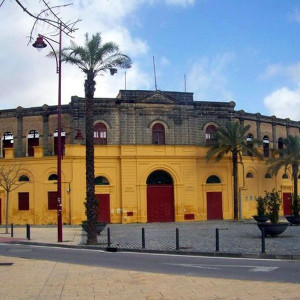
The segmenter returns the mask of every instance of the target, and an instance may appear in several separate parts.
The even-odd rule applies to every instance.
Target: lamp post
[[[62,25],[60,22],[59,27],[59,40],[58,42],[42,35],[38,36],[33,46],[39,50],[45,48],[48,44],[51,48],[55,57],[56,61],[56,67],[57,67],[56,71],[58,75],[58,119],[57,124],[58,128],[57,147],[57,220],[58,238],[58,242],[63,242],[62,231],[62,211],[61,188],[61,162],[62,154],[61,131],[61,61],[62,29]],[[53,47],[49,41],[51,41],[59,45],[58,57]],[[46,42],[45,44],[44,39]]]

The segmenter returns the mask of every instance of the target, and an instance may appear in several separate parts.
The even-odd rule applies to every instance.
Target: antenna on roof
[[[155,90],[157,90],[156,74],[155,64],[155,60],[153,55],[153,62],[154,74],[155,86]]]
[[[184,90],[186,93],[186,74],[184,74]]]

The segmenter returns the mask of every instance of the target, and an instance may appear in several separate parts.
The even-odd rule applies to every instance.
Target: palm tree
[[[226,154],[231,153],[232,164],[233,168],[233,177],[234,183],[233,187],[234,207],[234,219],[237,220],[239,219],[238,208],[238,161],[242,162],[242,153],[245,152],[253,159],[254,156],[262,159],[262,155],[253,145],[261,142],[253,138],[252,143],[247,142],[247,133],[250,128],[250,125],[243,126],[239,122],[235,122],[227,121],[224,127],[218,126],[211,142],[206,146],[210,148],[205,155],[208,162],[212,157],[216,156],[216,161],[220,161]]]
[[[97,243],[97,234],[96,229],[98,205],[95,197],[94,170],[94,139],[93,135],[94,111],[94,95],[96,82],[95,81],[96,76],[104,73],[109,70],[112,76],[116,72],[118,67],[123,68],[131,68],[131,61],[129,57],[121,53],[118,46],[111,42],[102,44],[102,41],[100,33],[96,33],[90,40],[88,34],[85,35],[85,42],[84,46],[79,46],[72,41],[70,47],[64,48],[61,53],[62,57],[62,61],[75,65],[87,76],[84,84],[86,105],[85,127],[86,135],[86,203],[85,201],[87,220],[87,232],[88,230],[87,241],[88,244],[93,244]]]
[[[300,138],[297,136],[291,136],[291,135],[284,139],[283,140],[283,148],[278,150],[279,157],[271,158],[266,163],[270,164],[269,171],[272,175],[276,175],[281,168],[285,168],[285,173],[290,168],[292,172],[293,183],[294,187],[294,197],[298,197],[298,178],[300,159]]]

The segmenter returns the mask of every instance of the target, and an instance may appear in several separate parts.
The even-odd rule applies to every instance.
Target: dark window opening
[[[269,157],[270,152],[269,149],[269,140],[268,136],[264,136],[263,139],[263,151],[264,157]]]
[[[34,146],[39,146],[39,134],[37,130],[30,130],[28,136],[28,156],[33,157],[34,155]]]
[[[149,185],[153,184],[152,185],[166,184],[168,185],[173,184],[173,181],[171,177],[167,172],[160,170],[156,171],[155,171],[150,174],[147,180],[147,184]]]
[[[208,177],[206,181],[207,184],[214,184],[221,183],[221,181],[219,177],[215,175],[211,175],[213,176]]]
[[[57,174],[51,174],[48,178],[49,181],[55,180],[59,179],[58,178]]]
[[[29,193],[27,192],[21,192],[19,193],[18,194],[18,209],[21,210],[29,210]]]
[[[96,177],[94,182],[96,186],[97,185],[109,185],[109,182],[107,178],[102,176],[97,176],[99,177]]]
[[[56,191],[54,192],[48,192],[48,210],[57,210],[57,203],[58,195]]]
[[[254,178],[254,177],[253,173],[249,172],[246,174],[246,178]]]
[[[66,134],[64,130],[62,128],[61,131],[61,152],[62,156],[64,155],[65,151],[65,142]],[[54,155],[57,155],[58,139],[58,131],[56,128],[54,135]]]
[[[288,179],[289,178],[287,174],[285,172],[282,176],[282,179]]]
[[[3,153],[2,153],[4,158],[5,156],[5,148],[13,148],[14,139],[13,138],[13,134],[10,132],[5,132],[2,138]]]
[[[105,124],[101,123],[96,123],[94,126],[94,144],[99,145],[106,145],[107,143],[107,128]]]
[[[24,175],[23,175],[19,177],[19,182],[28,182],[29,180],[28,176]]]
[[[272,178],[271,174],[270,173],[266,173],[265,176],[265,178],[269,178],[268,179]]]

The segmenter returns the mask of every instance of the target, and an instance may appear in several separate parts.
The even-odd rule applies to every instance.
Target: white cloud
[[[195,0],[165,0],[165,3],[171,5],[177,5],[181,6],[186,7],[190,5],[193,5],[195,2]]]
[[[222,101],[226,99],[227,100],[232,98],[232,93],[229,91],[226,73],[227,69],[235,56],[231,53],[226,53],[212,58],[204,57],[200,59],[192,65],[191,70],[187,75],[187,89],[194,91],[196,100]]]
[[[265,80],[280,77],[286,78],[288,82],[295,86],[293,88],[285,86],[280,88],[273,91],[268,95],[264,99],[264,103],[270,114],[275,115],[282,118],[286,118],[288,117],[295,120],[300,120],[300,112],[299,108],[300,102],[300,62],[296,62],[298,63],[287,65],[283,65],[282,63],[274,64],[267,66],[265,71],[260,77]]]
[[[287,87],[283,87],[273,92],[269,95],[264,98],[264,104],[269,111],[271,115],[275,115],[281,118],[289,118],[295,120],[300,120],[300,109],[299,111],[300,103],[300,88],[294,89],[296,90],[291,90]]]

